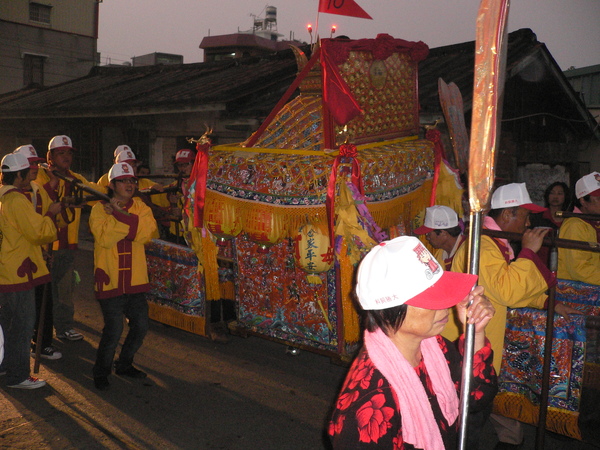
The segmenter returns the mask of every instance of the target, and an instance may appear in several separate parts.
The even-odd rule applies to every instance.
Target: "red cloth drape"
[[[190,175],[189,182],[191,185],[195,180],[194,205],[194,226],[201,228],[203,225],[203,211],[205,203],[205,199],[207,178],[209,155],[209,150],[211,145],[210,141],[207,143],[198,143],[196,146],[197,152],[193,168]]]

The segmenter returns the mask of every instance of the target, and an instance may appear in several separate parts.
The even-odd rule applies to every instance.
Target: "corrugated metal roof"
[[[85,77],[47,88],[10,93],[0,97],[0,116],[13,118],[20,117],[71,117],[93,115],[128,115],[132,110],[140,114],[151,112],[193,111],[205,108],[207,104],[224,104],[261,92],[280,89],[281,84],[290,84],[296,75],[296,62],[290,50],[265,57],[252,57],[219,62],[173,65],[161,65],[138,67],[96,67]]]
[[[509,34],[508,39],[504,101],[503,122],[508,122],[530,116],[546,116],[568,126],[571,130],[585,137],[591,137],[594,122],[593,118],[567,80],[545,45],[537,40],[536,36],[531,29],[521,29]],[[438,91],[438,78],[442,78],[446,83],[454,82],[462,94],[465,112],[468,116],[471,112],[473,88],[475,48],[475,41],[433,48],[427,59],[419,63],[419,90],[420,110],[422,114],[441,115]]]
[[[454,82],[462,93],[464,106],[466,111],[471,109],[473,88],[475,53],[475,41],[462,43],[430,49],[429,57],[419,64],[419,95],[422,112],[440,112],[438,89],[438,78],[443,78],[446,83]],[[542,48],[543,44],[538,42],[535,34],[530,29],[522,29],[509,34],[508,39],[507,60],[506,65],[509,79],[511,70],[528,56]]]
[[[0,96],[0,118],[48,118],[122,116],[200,111],[210,109],[227,109],[229,113],[248,112],[260,106],[269,108],[276,103],[295,77],[297,70],[295,58],[290,50],[267,55],[205,63],[135,67],[96,67],[85,77],[52,87],[37,90],[27,89]],[[504,119],[527,114],[549,114],[564,116],[575,131],[588,134],[595,122],[544,45],[537,41],[536,35],[529,29],[522,29],[509,34],[508,42],[506,95],[504,107]],[[446,83],[454,82],[461,91],[467,116],[471,108],[474,62],[474,41],[430,49],[429,57],[419,64],[419,99],[421,114],[441,114],[438,92],[438,78],[443,78]]]

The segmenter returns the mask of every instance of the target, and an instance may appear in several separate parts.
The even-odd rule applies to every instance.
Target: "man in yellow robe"
[[[558,278],[584,282],[589,284],[600,285],[600,253],[572,249],[560,248],[558,252]],[[591,214],[600,216],[600,173],[594,172],[579,179],[576,184],[575,192],[579,209],[584,214]],[[600,242],[600,220],[595,220],[573,217],[564,220],[559,233],[560,238],[597,243]]]
[[[492,197],[490,210],[484,219],[483,227],[488,229],[522,234],[521,251],[517,256],[507,240],[482,236],[480,247],[479,284],[485,287],[485,294],[495,307],[496,312],[486,329],[486,334],[491,343],[494,354],[494,368],[500,373],[506,323],[507,309],[525,307],[544,308],[547,298],[546,291],[557,283],[555,278],[536,253],[542,246],[544,236],[549,229],[529,229],[530,223],[529,218],[530,212],[541,212],[546,209],[532,203],[524,183],[512,183],[497,188]],[[500,443],[511,445],[520,445],[523,440],[523,432],[521,422],[491,413],[490,419],[496,430]],[[463,245],[456,254],[452,266],[453,271],[466,273],[468,269],[467,264],[467,245]],[[455,321],[450,321],[442,334],[449,339],[455,339],[460,335]],[[556,312],[567,317],[575,310],[562,304],[556,304]]]

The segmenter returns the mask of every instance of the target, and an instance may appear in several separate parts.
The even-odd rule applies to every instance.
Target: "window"
[[[23,55],[24,63],[24,78],[23,80],[24,86],[28,86],[34,84],[41,86],[43,86],[44,82],[44,57],[42,56],[27,54]]]
[[[32,21],[38,22],[50,25],[51,11],[52,7],[51,6],[38,3],[29,3],[29,19]]]

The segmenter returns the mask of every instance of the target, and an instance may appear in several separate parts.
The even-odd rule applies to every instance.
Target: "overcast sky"
[[[266,5],[277,7],[277,29],[287,40],[292,32],[297,40],[309,42],[310,37],[305,27],[309,23],[316,27],[318,0],[205,0],[104,0],[99,4],[100,14],[98,49],[101,53],[101,63],[123,64],[133,57],[155,52],[182,54],[186,63],[202,62],[204,56],[199,44],[204,36],[234,33],[250,29],[253,22],[253,15],[263,18]],[[337,35],[344,34],[354,39],[375,37],[378,33],[387,33],[396,38],[423,42],[433,47],[475,40],[475,23],[479,0],[357,0],[358,4],[372,16],[373,20],[358,19],[328,14],[319,14],[319,33],[321,37],[329,37],[331,25],[337,25]],[[600,64],[600,0],[512,0],[508,20],[508,31],[531,27],[540,42],[544,43],[562,69]]]

